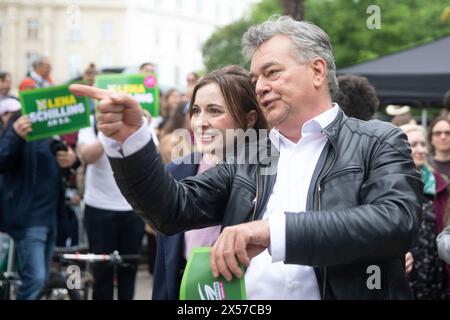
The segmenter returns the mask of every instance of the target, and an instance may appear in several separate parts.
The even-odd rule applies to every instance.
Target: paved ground
[[[149,274],[147,265],[140,265],[136,279],[134,300],[151,300],[152,288],[153,279],[151,275]]]

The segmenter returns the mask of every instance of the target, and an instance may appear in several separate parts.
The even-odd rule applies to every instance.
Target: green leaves
[[[332,41],[337,67],[339,68],[373,59],[431,41],[440,37],[450,34],[450,0],[402,0],[396,1],[386,0],[305,0],[305,20],[310,21],[318,25],[328,33]],[[241,53],[241,38],[249,26],[262,22],[272,15],[282,13],[280,0],[262,0],[253,7],[250,17],[241,20],[217,30],[204,45],[202,49],[205,66],[208,71],[230,64],[237,64],[248,67]],[[367,22],[372,13],[367,13],[367,8],[373,4],[379,7],[381,24],[379,29],[368,29]]]

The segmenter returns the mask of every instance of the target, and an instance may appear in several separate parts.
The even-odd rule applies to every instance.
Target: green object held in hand
[[[215,278],[212,273],[210,266],[210,259],[211,247],[199,247],[193,249],[187,263],[182,280],[180,290],[180,300],[246,300],[246,294],[244,276],[240,278],[235,277],[230,281],[228,281],[222,276]],[[242,271],[244,271],[242,265],[241,267]]]

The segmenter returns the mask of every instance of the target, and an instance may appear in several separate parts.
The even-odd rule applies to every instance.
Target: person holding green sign
[[[411,158],[411,150],[404,133],[393,125],[376,120],[364,121],[347,117],[331,98],[338,90],[333,52],[328,35],[316,25],[284,16],[275,16],[259,25],[250,27],[243,37],[244,52],[250,61],[250,78],[254,85],[258,103],[272,128],[269,135],[259,135],[259,140],[251,139],[251,130],[231,154],[235,156],[197,176],[177,181],[167,173],[142,119],[142,113],[136,101],[126,95],[117,96],[88,87],[72,86],[72,92],[101,99],[98,117],[101,138],[113,170],[115,179],[121,191],[137,213],[164,234],[173,234],[181,231],[221,224],[222,232],[212,248],[210,264],[214,277],[221,275],[230,280],[234,277],[245,277],[247,299],[412,299],[405,273],[405,254],[416,239],[421,210],[423,184]],[[246,266],[245,273],[241,270],[239,262]],[[214,140],[212,135],[204,138]]]
[[[16,100],[16,106],[11,105],[1,109],[1,118],[6,118],[3,110],[12,113],[8,118],[5,131],[0,139],[0,172],[3,176],[4,191],[1,196],[2,216],[2,228],[15,240],[19,269],[19,273],[22,283],[17,293],[17,299],[25,299],[30,300],[39,299],[46,283],[55,240],[57,223],[57,216],[62,195],[60,168],[69,168],[75,163],[76,159],[75,153],[70,148],[66,151],[58,151],[56,155],[52,153],[50,146],[51,139],[44,139],[26,142],[26,136],[31,130],[31,123],[27,116],[20,116],[20,103]]]

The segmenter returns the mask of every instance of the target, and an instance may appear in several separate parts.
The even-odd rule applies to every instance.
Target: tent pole
[[[427,109],[423,107],[422,108],[421,120],[421,124],[425,129],[426,131],[427,129]]]

